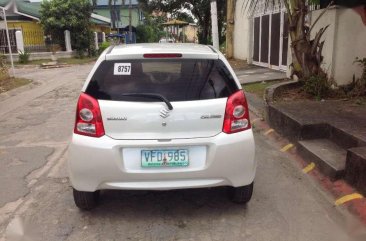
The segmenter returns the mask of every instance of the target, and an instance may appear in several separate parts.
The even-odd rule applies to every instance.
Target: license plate
[[[185,167],[189,165],[189,154],[188,150],[184,149],[172,149],[168,150],[142,150],[141,153],[141,166],[144,167]]]

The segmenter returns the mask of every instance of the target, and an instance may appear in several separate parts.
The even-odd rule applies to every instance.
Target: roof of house
[[[40,10],[41,2],[31,2],[28,0],[16,0],[16,4],[17,12],[25,14],[38,19],[40,18]]]
[[[42,1],[28,0],[15,0],[14,11],[17,14],[38,20],[41,16],[40,12],[41,4]],[[103,16],[93,13],[91,16],[91,22],[100,25],[109,25],[110,23],[110,16]],[[7,6],[8,4],[11,0],[0,0],[0,6],[3,7]]]

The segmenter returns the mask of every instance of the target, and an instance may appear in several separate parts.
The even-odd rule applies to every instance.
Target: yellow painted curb
[[[364,198],[361,194],[357,193],[352,193],[354,194],[347,195],[342,197],[335,201],[335,205],[338,206],[350,201],[357,199],[361,199]]]
[[[274,129],[270,129],[264,133],[264,135],[268,135],[273,132],[274,132]]]
[[[283,147],[280,151],[282,152],[286,152],[287,151],[293,147],[294,147],[294,145],[290,143],[290,144],[287,145]]]
[[[315,163],[311,162],[313,163],[311,163],[302,170],[304,174],[305,173],[306,174],[313,170],[315,167]]]

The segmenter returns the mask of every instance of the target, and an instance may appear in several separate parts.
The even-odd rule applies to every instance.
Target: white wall
[[[338,85],[344,85],[351,82],[355,73],[356,77],[361,77],[362,70],[359,66],[353,63],[356,57],[360,57],[361,58],[366,57],[366,27],[363,23],[360,16],[352,9],[340,8],[336,7],[327,11],[317,24],[312,33],[312,36],[315,36],[316,32],[322,27],[329,25],[327,30],[323,37],[325,44],[323,51],[324,60],[323,63],[323,69],[327,72],[329,77],[333,78]],[[311,20],[313,23],[322,10],[318,10],[311,13]]]
[[[234,36],[234,58],[239,59],[246,60],[250,60],[250,43],[252,36],[251,28],[250,24],[250,20],[248,19],[247,12],[244,8],[244,5],[247,0],[237,0],[236,3],[235,15]]]
[[[352,79],[354,74],[358,77],[360,77],[362,73],[362,68],[356,64],[353,63],[356,57],[362,58],[366,57],[366,27],[363,23],[360,16],[355,12],[351,9],[340,9],[338,16],[338,22],[337,35],[335,41],[336,50],[334,53],[334,77],[339,85],[348,84]]]

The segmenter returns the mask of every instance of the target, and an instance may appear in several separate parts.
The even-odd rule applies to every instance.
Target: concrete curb
[[[361,139],[344,130],[340,127],[324,121],[314,121],[309,117],[304,118],[301,114],[297,115],[293,113],[288,113],[275,105],[276,100],[285,89],[296,87],[300,83],[297,81],[290,81],[282,83],[276,84],[267,88],[265,92],[264,100],[265,104],[265,118],[268,124],[280,134],[286,137],[298,147],[301,156],[311,162],[317,163],[318,168],[326,175],[332,179],[345,178],[351,184],[361,192],[366,195],[366,164],[366,143],[364,139]],[[344,165],[343,170],[339,170],[330,166],[328,161],[319,157],[316,153],[318,153],[325,148],[330,141],[335,144],[336,149],[327,149],[331,153],[335,153],[338,147],[347,152],[347,156],[342,158],[338,156],[336,157],[341,159],[334,165]],[[322,142],[313,149],[307,149],[303,148],[303,142],[319,141],[324,140],[324,143]]]
[[[296,81],[291,80],[291,81],[284,82],[276,84],[273,85],[266,88],[265,90],[264,99],[266,104],[273,102],[274,102],[277,97],[281,94],[283,90],[297,86],[299,83],[300,82]]]

